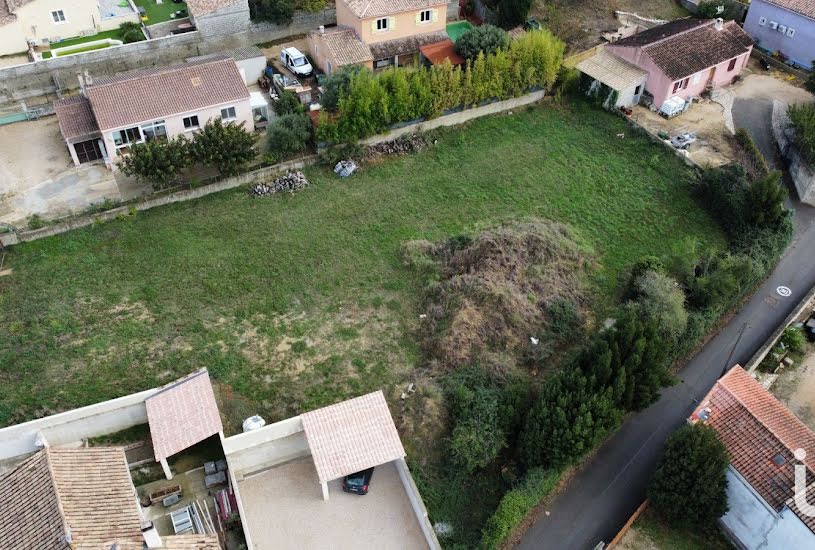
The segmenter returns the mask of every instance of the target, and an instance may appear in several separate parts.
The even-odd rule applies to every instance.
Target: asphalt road
[[[609,542],[645,498],[647,484],[668,435],[682,424],[728,366],[738,363],[745,364],[815,284],[815,208],[789,203],[796,208],[796,228],[794,241],[768,280],[742,308],[722,331],[707,344],[679,373],[681,383],[664,390],[659,401],[626,421],[618,432],[605,443],[587,465],[573,478],[566,489],[553,500],[548,511],[526,533],[517,547],[522,550],[540,549],[579,550],[594,548],[600,541]],[[761,121],[764,109],[756,105],[745,117]],[[792,289],[791,297],[782,297],[775,290],[782,285]]]

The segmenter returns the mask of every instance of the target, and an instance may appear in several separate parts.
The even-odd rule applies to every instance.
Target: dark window
[[[377,60],[375,60],[373,65],[375,69],[379,69],[387,67],[393,64],[394,63],[394,59],[395,58],[391,57],[390,58],[386,58]]]
[[[91,140],[85,141],[74,144],[74,149],[81,164],[98,160],[103,158],[98,138]]]
[[[424,23],[426,22],[430,22],[432,19],[432,14],[431,10],[424,10],[420,12],[420,22]]]
[[[221,118],[224,120],[229,120],[236,119],[236,112],[235,107],[229,107],[221,109]]]
[[[635,96],[640,95],[640,94],[642,90],[642,85],[640,85],[635,88],[635,92],[634,94]]]
[[[138,127],[135,127],[112,132],[112,136],[115,144],[118,147],[126,146],[133,143],[140,142],[142,138],[140,131]]]
[[[188,130],[195,129],[199,128],[199,120],[197,115],[193,115],[188,117],[184,117],[183,120],[184,128]]]
[[[381,18],[376,20],[376,29],[379,31],[383,31],[388,29],[388,18]]]
[[[737,60],[737,58],[733,58],[729,63],[727,71],[732,71],[735,67]]]

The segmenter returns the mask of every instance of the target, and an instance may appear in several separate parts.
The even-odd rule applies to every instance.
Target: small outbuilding
[[[648,78],[648,72],[625,60],[608,52],[604,49],[600,49],[596,54],[578,63],[576,67],[582,74],[582,85],[587,94],[602,98],[604,106],[608,108],[629,107],[637,104],[645,88],[645,84]]]

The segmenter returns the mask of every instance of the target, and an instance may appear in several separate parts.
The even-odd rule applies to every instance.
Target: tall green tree
[[[519,440],[520,457],[527,467],[555,467],[570,464],[590,450],[620,422],[621,412],[615,405],[611,387],[598,392],[591,381],[578,370],[570,370],[555,376],[545,382],[538,398],[529,412]]]
[[[718,519],[728,511],[726,489],[727,485],[726,472],[729,462],[727,451],[714,429],[704,424],[684,425],[667,439],[664,452],[650,481],[648,489],[648,496],[656,512],[671,525],[686,528],[714,528]]]
[[[196,162],[215,166],[221,175],[229,176],[237,174],[243,166],[255,158],[256,153],[254,146],[256,140],[255,136],[244,128],[244,124],[224,123],[219,117],[207,122],[203,129],[195,133],[189,147],[192,157]]]
[[[750,187],[747,194],[747,205],[751,224],[757,227],[777,227],[786,212],[784,203],[788,195],[787,189],[780,182],[782,172],[774,171],[765,177],[754,182]]]
[[[312,126],[309,117],[304,113],[292,113],[273,118],[266,130],[266,141],[267,153],[273,156],[275,161],[284,160],[286,157],[305,150],[311,137]]]
[[[475,59],[481,52],[485,55],[489,55],[494,53],[500,49],[506,49],[509,45],[510,40],[508,34],[502,29],[492,25],[487,24],[473,28],[463,33],[457,40],[455,44],[455,49],[457,53],[466,59]]]
[[[119,167],[124,174],[152,184],[156,190],[169,188],[178,184],[181,171],[189,165],[189,143],[182,135],[177,138],[169,140],[158,139],[134,145],[130,149],[129,154],[119,158]]]

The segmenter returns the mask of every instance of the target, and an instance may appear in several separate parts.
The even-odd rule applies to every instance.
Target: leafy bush
[[[700,275],[691,281],[689,288],[688,299],[690,304],[698,309],[709,308],[719,309],[723,306],[729,305],[730,301],[742,295],[747,290],[754,279],[755,267],[750,257],[738,254],[727,253],[712,257],[710,262],[703,267]]]
[[[302,10],[312,12],[318,12],[324,9],[328,5],[328,0],[296,0],[295,5],[296,8]]]
[[[815,60],[813,60],[812,65],[813,68],[804,84],[805,89],[811,93],[815,95]]]
[[[502,29],[492,25],[486,24],[466,31],[459,37],[455,44],[455,51],[465,59],[474,60],[481,52],[485,55],[489,55],[493,54],[500,49],[506,49],[510,41],[508,34]]]
[[[744,168],[736,164],[731,164],[718,168],[705,170],[700,173],[695,186],[695,192],[701,201],[731,238],[744,231],[747,218],[747,195],[748,185]]]
[[[804,333],[801,329],[794,327],[787,327],[779,340],[790,350],[795,352],[799,352],[803,350],[806,344],[806,339]]]
[[[788,194],[787,190],[781,183],[781,172],[775,171],[752,183],[747,194],[747,204],[749,220],[753,228],[777,227],[785,216],[787,211],[784,204]]]
[[[532,31],[513,41],[506,50],[500,50],[491,55],[479,54],[464,67],[453,67],[448,64],[418,69],[393,69],[377,74],[362,70],[339,71],[326,80],[322,102],[327,108],[321,115],[317,129],[318,142],[331,143],[355,141],[383,131],[395,123],[422,117],[434,117],[449,109],[477,104],[492,99],[504,99],[520,95],[537,86],[552,87],[558,76],[566,45],[547,31]]]
[[[726,20],[732,20],[739,16],[741,12],[737,4],[734,0],[704,0],[699,3],[697,11],[695,15],[700,18],[710,19],[719,18]],[[721,12],[719,10],[720,6],[724,8]]]
[[[672,525],[685,528],[713,527],[719,518],[727,512],[726,473],[729,462],[727,451],[714,429],[704,424],[684,425],[667,439],[664,453],[648,486],[648,496],[657,514]]]
[[[139,23],[131,22],[125,22],[120,24],[119,28],[121,39],[124,43],[132,43],[146,40],[146,38]]]
[[[152,184],[154,189],[158,190],[168,188],[178,184],[181,171],[189,165],[189,141],[181,136],[174,139],[166,140],[157,139],[131,146],[129,154],[121,157],[119,161],[119,167],[124,174]]]
[[[744,128],[739,128],[736,132],[735,137],[737,142],[747,156],[746,161],[748,173],[754,175],[754,179],[764,177],[769,174],[770,170],[765,158],[757,146],[750,133]]]
[[[546,308],[549,319],[549,330],[558,340],[569,340],[579,328],[581,323],[580,315],[577,308],[574,303],[567,299],[561,298],[557,298],[550,303]]]
[[[527,408],[527,390],[517,379],[501,382],[491,376],[482,367],[469,367],[456,372],[446,382],[446,393],[450,414],[454,422],[450,443],[450,448],[453,459],[468,473],[491,464],[508,442],[518,431],[521,419]]]
[[[287,25],[291,23],[295,8],[294,0],[257,0],[253,3],[254,8],[251,12],[254,19],[270,21],[280,25]]]
[[[808,103],[797,105],[793,104],[789,106],[787,112],[790,119],[791,125],[795,133],[795,142],[799,148],[801,153],[809,164],[815,164],[815,103]]]
[[[503,496],[494,514],[490,517],[482,531],[481,547],[487,549],[496,549],[503,545],[512,532],[541,501],[554,490],[561,478],[561,472],[557,470],[549,470],[536,468],[529,471],[521,483]]]
[[[642,274],[635,283],[637,298],[632,304],[635,309],[643,320],[654,323],[661,337],[669,341],[678,339],[685,331],[688,319],[688,314],[685,308],[685,294],[676,281],[662,271],[650,270]]]
[[[195,133],[189,147],[190,154],[196,162],[215,166],[221,175],[228,176],[237,174],[243,166],[255,158],[256,153],[254,146],[256,140],[255,136],[244,128],[244,124],[225,123],[219,118],[209,120],[202,129]]]
[[[296,94],[288,90],[283,90],[283,92],[279,95],[278,100],[274,102],[273,107],[275,114],[282,116],[292,114],[302,113],[305,111],[305,107],[300,101]]]
[[[302,112],[298,114],[288,114],[272,119],[266,130],[267,140],[267,152],[275,157],[277,161],[305,150],[311,137],[311,122],[308,116]]]
[[[548,379],[543,386],[540,394],[528,414],[519,442],[519,452],[521,459],[527,467],[560,467],[572,463],[594,447],[620,421],[621,412],[615,405],[611,388],[597,393],[590,380],[578,370],[568,370]]]
[[[533,0],[491,0],[488,4],[490,8],[495,10],[500,24],[506,28],[511,28],[526,22]]]
[[[356,75],[365,70],[364,67],[357,65],[346,65],[339,68],[325,78],[322,86],[323,90],[320,99],[321,106],[328,111],[336,111],[338,107],[340,97],[348,92],[351,82]]]

